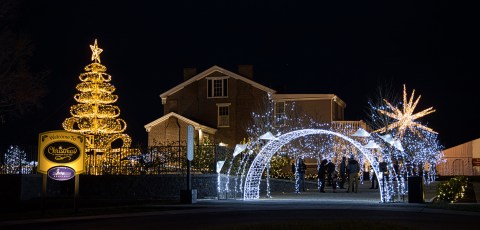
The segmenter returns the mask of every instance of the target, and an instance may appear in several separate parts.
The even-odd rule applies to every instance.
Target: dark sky
[[[69,107],[76,103],[73,98],[79,75],[90,62],[91,52],[89,47],[96,37],[102,50],[101,59],[111,75],[119,98],[116,104],[121,108],[121,116],[128,124],[127,133],[133,136],[133,144],[145,144],[147,135],[143,126],[163,115],[160,94],[182,82],[182,67],[197,67],[200,72],[214,65],[236,72],[237,64],[252,64],[254,68],[254,80],[283,93],[305,93],[336,94],[346,102],[346,120],[366,119],[367,98],[374,97],[378,86],[390,81],[400,94],[405,83],[408,93],[413,89],[422,96],[416,112],[434,106],[436,112],[419,120],[440,133],[441,144],[448,148],[480,137],[477,109],[480,104],[478,90],[479,64],[478,51],[478,12],[472,4],[455,1],[313,1],[306,2],[285,0],[257,1],[155,1],[147,0],[125,1],[82,1],[26,1],[22,12],[23,26],[29,32],[36,47],[32,64],[38,69],[51,70],[47,85],[50,92],[43,102],[43,107],[26,117],[11,122],[2,128],[14,130],[3,140],[36,141],[39,132],[62,129],[61,124],[69,114]]]

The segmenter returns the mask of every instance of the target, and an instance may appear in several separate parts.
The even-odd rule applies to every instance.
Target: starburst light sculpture
[[[391,105],[385,98],[384,101],[387,105],[393,112],[389,112],[384,110],[378,109],[379,112],[385,115],[397,120],[397,121],[387,125],[387,126],[373,132],[387,132],[387,130],[398,128],[397,137],[402,139],[407,129],[408,129],[418,136],[423,136],[416,128],[420,128],[429,132],[437,134],[434,130],[414,121],[436,111],[431,107],[424,110],[415,114],[413,113],[421,97],[420,95],[414,102],[414,96],[415,90],[413,90],[412,94],[407,102],[407,98],[406,87],[404,83],[403,88],[403,111]]]

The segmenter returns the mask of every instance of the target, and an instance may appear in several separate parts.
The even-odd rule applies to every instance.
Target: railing
[[[187,170],[186,145],[163,145],[146,148],[123,148],[113,149],[107,152],[88,152],[85,159],[86,169],[86,174],[93,175],[137,175],[148,174],[152,175],[161,174],[186,174]],[[38,152],[37,147],[7,146],[0,146],[0,174],[37,174],[36,168],[38,160]],[[191,173],[214,173],[218,154],[222,155],[226,152],[225,148],[217,145],[196,145],[194,148],[194,158],[191,164]]]

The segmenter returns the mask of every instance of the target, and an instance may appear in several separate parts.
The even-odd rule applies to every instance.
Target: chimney
[[[192,67],[188,67],[190,68],[185,68],[183,69],[183,73],[184,81],[186,81],[191,78],[197,74],[197,69]]]
[[[249,79],[253,80],[253,65],[238,65],[238,74]]]

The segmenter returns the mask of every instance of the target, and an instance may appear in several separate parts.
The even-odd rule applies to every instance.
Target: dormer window
[[[207,86],[208,90],[207,97],[210,98],[224,98],[228,97],[228,77],[216,77],[214,78],[207,78]]]

